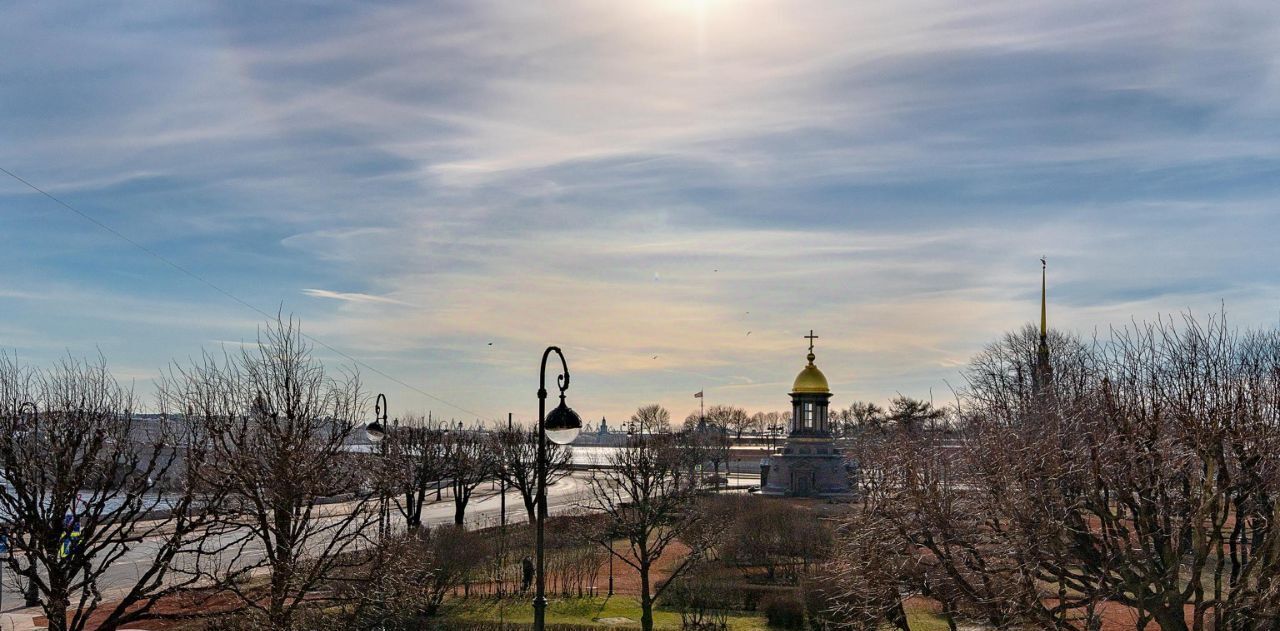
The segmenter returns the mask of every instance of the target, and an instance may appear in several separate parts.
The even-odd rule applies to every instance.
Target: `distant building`
[[[625,445],[627,437],[626,432],[612,429],[608,426],[607,419],[603,417],[597,429],[588,424],[580,434],[572,441],[571,445],[582,446],[608,446],[613,447]]]
[[[762,466],[762,493],[768,495],[804,497],[847,498],[852,496],[849,483],[850,473],[842,450],[835,445],[829,422],[828,407],[832,394],[825,376],[814,363],[813,340],[817,338],[811,330],[809,337],[808,363],[796,377],[790,394],[793,409],[789,433],[785,444],[781,450],[771,455]]]

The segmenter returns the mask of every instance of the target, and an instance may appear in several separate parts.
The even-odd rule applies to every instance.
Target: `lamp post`
[[[538,489],[538,498],[536,536],[536,588],[534,602],[534,631],[545,631],[545,611],[547,604],[545,596],[544,526],[547,514],[546,463],[546,443],[548,439],[559,444],[567,444],[576,437],[582,426],[581,418],[565,404],[565,393],[571,380],[564,355],[558,347],[550,346],[543,353],[540,371],[540,386],[537,393],[539,402],[538,441],[536,470]],[[553,351],[559,358],[563,367],[557,378],[560,400],[559,405],[548,415],[545,411],[547,392],[545,385],[547,362]]]
[[[387,401],[385,395],[380,393],[377,397],[375,403],[375,421],[366,425],[365,430],[368,439],[379,448],[380,456],[382,460],[381,464],[385,467],[386,453],[386,445],[385,440],[387,432]],[[385,536],[388,528],[389,517],[386,513],[386,491],[384,478],[377,481],[379,496],[379,537]],[[382,471],[384,477],[386,472]]]
[[[29,573],[27,587],[23,594],[25,607],[32,607],[40,605],[39,591],[36,581],[37,566],[35,557],[29,552]],[[27,431],[31,432],[33,438],[37,437],[39,418],[37,405],[29,400],[18,405],[17,412],[21,417],[26,409],[30,408],[31,422],[26,424]],[[34,540],[35,534],[31,532],[31,536]],[[21,536],[21,533],[15,533],[16,536]]]
[[[448,424],[442,421],[440,433],[440,440],[437,446],[442,462],[446,454],[446,447],[445,442],[448,438]],[[442,500],[442,486],[443,472],[437,474],[436,487],[436,501],[439,502]]]
[[[614,596],[614,534],[611,529],[609,536],[609,547],[610,551],[609,558],[608,597]]]

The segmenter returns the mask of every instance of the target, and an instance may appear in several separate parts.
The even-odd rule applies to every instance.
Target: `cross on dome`
[[[820,336],[815,335],[813,330],[810,330],[809,335],[803,337],[809,340],[809,352],[807,358],[810,364],[814,364],[813,363],[816,357],[813,352],[814,350],[814,340]]]

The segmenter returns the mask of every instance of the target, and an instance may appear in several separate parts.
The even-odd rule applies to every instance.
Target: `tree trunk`
[[[455,525],[460,526],[464,525],[465,512],[468,498],[460,495],[455,496],[455,510],[454,521]]]
[[[1184,609],[1180,607],[1161,607],[1152,611],[1152,615],[1157,624],[1162,631],[1188,631]]]
[[[268,611],[269,622],[273,630],[281,630],[288,629],[290,625],[289,616],[286,607],[289,587],[291,582],[294,562],[292,544],[289,538],[292,532],[292,517],[290,509],[287,505],[273,508],[275,527],[275,562],[271,568],[271,577],[270,584],[271,590]]]
[[[56,596],[50,595],[49,600],[49,606],[46,612],[48,623],[47,629],[50,631],[66,631],[69,627],[69,623],[67,615],[67,611],[70,605],[70,599],[66,596]]]
[[[642,612],[641,623],[641,627],[642,631],[652,631],[654,622],[653,617],[653,603],[651,598],[651,594],[649,572],[649,565],[642,558],[640,570],[641,590],[642,588],[641,601]]]
[[[425,500],[425,489],[420,489],[416,494],[411,492],[406,494],[406,524],[408,532],[414,532],[420,529],[421,525],[421,517]]]
[[[523,502],[527,512],[528,519],[528,523],[532,524],[536,523],[536,514],[535,510],[536,504],[533,498],[532,494],[522,491],[521,493]]]

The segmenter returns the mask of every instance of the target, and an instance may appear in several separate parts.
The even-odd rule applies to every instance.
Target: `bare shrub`
[[[682,631],[725,631],[728,627],[728,614],[739,601],[731,584],[719,575],[719,568],[703,565],[675,579],[663,596],[663,602],[666,607],[674,609],[680,614]]]

